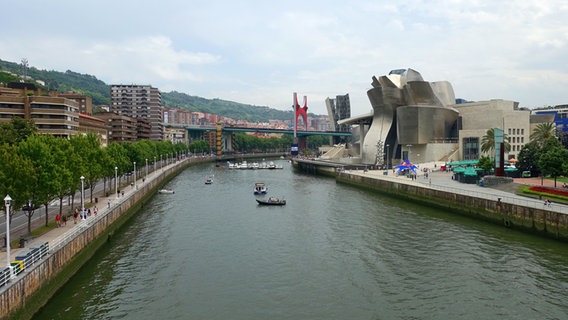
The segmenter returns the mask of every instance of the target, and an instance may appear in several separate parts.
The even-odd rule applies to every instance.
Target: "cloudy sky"
[[[101,0],[11,1],[2,8],[2,34],[0,38],[0,59],[15,62],[26,58],[30,65],[41,69],[63,71],[69,70],[93,75],[109,84],[119,83],[150,84],[164,92],[174,90],[206,98],[217,98],[285,110],[291,109],[293,92],[307,96],[309,112],[325,114],[325,98],[350,93],[352,116],[369,112],[371,108],[365,92],[371,88],[371,77],[383,75],[394,69],[412,68],[420,72],[426,81],[446,80],[452,83],[456,97],[471,100],[504,99],[518,101],[522,107],[538,107],[568,103],[568,3],[564,0],[465,0],[406,0],[401,1],[365,0],[308,0],[300,1],[252,0],[162,1],[130,0],[119,1]]]

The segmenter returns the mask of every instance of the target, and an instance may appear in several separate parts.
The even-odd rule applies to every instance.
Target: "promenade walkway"
[[[179,164],[184,161],[191,161],[187,158],[185,158],[163,166],[163,168],[158,168],[153,172],[149,173],[147,177],[142,177],[136,180],[136,184],[127,186],[120,189],[124,191],[124,195],[120,195],[118,198],[114,192],[109,196],[99,196],[97,206],[98,211],[97,215],[93,215],[93,207],[91,207],[92,214],[85,219],[78,218],[75,224],[72,217],[64,226],[54,228],[40,236],[28,240],[23,248],[11,248],[10,252],[11,262],[20,253],[32,247],[37,247],[48,241],[50,250],[57,248],[60,245],[65,243],[68,238],[81,231],[103,217],[108,211],[129,198],[137,191],[135,187],[139,187],[155,179],[168,168],[172,167]],[[0,252],[0,267],[7,266],[6,255],[6,249],[2,247],[2,252]]]
[[[496,199],[501,198],[502,202],[518,205],[568,214],[568,206],[563,204],[553,202],[550,206],[545,205],[544,200],[535,199],[518,195],[514,193],[515,188],[491,187],[482,187],[476,184],[470,184],[462,183],[452,179],[452,173],[436,170],[433,164],[430,166],[421,165],[422,168],[435,169],[428,174],[426,178],[423,172],[419,172],[418,176],[414,179],[409,178],[404,175],[397,175],[391,170],[387,171],[388,175],[384,175],[384,170],[347,170],[345,171],[352,174],[393,181],[400,183],[418,185],[429,188],[486,199]],[[541,185],[541,181],[538,177],[528,179],[515,179],[515,184]],[[543,185],[553,187],[555,182],[548,180],[544,180]],[[439,163],[435,167],[440,168]]]

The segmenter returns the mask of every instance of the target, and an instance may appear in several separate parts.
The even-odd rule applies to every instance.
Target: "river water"
[[[294,172],[286,161],[278,161],[283,170],[232,170],[208,164],[190,168],[167,184],[176,194],[158,194],[57,294],[34,319],[401,319],[568,319],[568,251],[565,244],[521,234],[510,230],[338,184],[332,179]],[[285,197],[287,204],[281,207],[257,206],[252,186],[259,181],[266,182],[270,195]],[[213,175],[214,184],[204,185],[204,179]]]

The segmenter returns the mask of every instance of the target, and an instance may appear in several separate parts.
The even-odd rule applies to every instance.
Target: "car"
[[[521,176],[523,177],[521,178],[530,178],[532,176],[530,171],[523,171]]]

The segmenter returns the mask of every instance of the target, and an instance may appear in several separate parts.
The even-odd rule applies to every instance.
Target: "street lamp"
[[[137,181],[136,174],[136,163],[135,161],[133,162],[134,168],[134,188],[137,189],[137,184],[136,179]]]
[[[82,176],[80,177],[81,181],[81,204],[82,212],[81,210],[82,220],[84,220],[86,219],[85,214],[84,197],[84,176]]]
[[[160,156],[160,167],[163,172],[163,166],[162,153]]]
[[[156,169],[156,156],[154,156],[154,170],[153,170],[155,173]]]
[[[115,189],[116,199],[118,199],[118,189],[117,174],[118,167],[116,165],[115,167]]]
[[[7,266],[10,267],[10,230],[9,223],[10,213],[9,215],[10,209],[10,205],[12,198],[8,195],[4,198],[6,210],[6,242],[7,262]],[[10,274],[11,276],[11,271]]]
[[[387,149],[387,157],[386,161],[387,159],[387,163],[386,167],[388,171],[389,169],[389,149],[390,145],[388,144],[386,145]]]
[[[148,170],[148,160],[146,157],[145,161],[146,159],[146,177],[145,177],[147,180]]]

